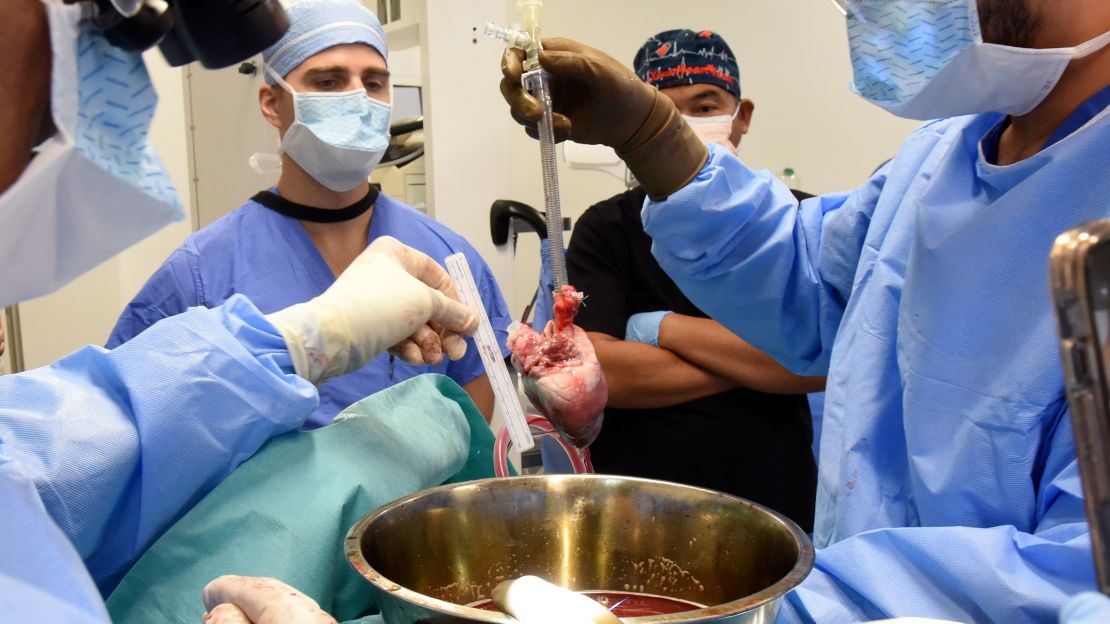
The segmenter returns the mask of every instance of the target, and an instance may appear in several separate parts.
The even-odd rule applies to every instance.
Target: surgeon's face
[[[977,5],[980,18],[980,27],[983,39],[986,43],[1029,48],[1034,47],[1034,39],[1038,29],[1038,19],[1031,11],[1027,0],[978,0]]]
[[[3,5],[3,16],[0,20],[0,72],[5,86],[0,89],[0,194],[4,193],[17,180],[32,158],[32,148],[54,133],[50,110],[51,52],[48,24],[42,0],[6,0]]]
[[[385,59],[372,47],[362,44],[345,44],[330,48],[309,58],[287,75],[285,79],[296,92],[332,92],[337,93],[364,89],[369,97],[385,102],[390,102],[390,76]],[[284,134],[294,121],[293,97],[281,87],[276,85],[262,85],[260,92],[260,105],[267,120]]]
[[[983,41],[1011,46],[1042,49],[1075,46],[1110,30],[1110,3],[1105,0],[977,0]],[[1101,51],[1096,56],[1110,55],[1109,48]],[[1084,62],[1094,62],[1094,58],[1090,57]]]
[[[722,88],[708,84],[692,84],[661,89],[660,92],[673,101],[681,114],[693,117],[712,117],[725,115],[730,116],[740,107],[739,113],[733,121],[732,130],[729,140],[735,146],[739,146],[741,138],[748,132],[754,110],[754,105],[751,100],[738,98]]]

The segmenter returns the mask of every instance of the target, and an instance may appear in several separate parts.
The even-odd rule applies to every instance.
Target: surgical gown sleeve
[[[77,550],[102,592],[107,593],[135,560],[175,520],[274,435],[298,428],[318,404],[316,388],[293,374],[291,360],[280,334],[246,298],[239,296],[212,310],[196,308],[158,323],[128,343],[112,351],[90,345],[49,366],[0,379],[0,477],[9,483],[32,482],[44,509]],[[13,534],[8,532],[0,543],[0,563],[13,561],[5,550]],[[26,513],[34,513],[34,500],[23,506]]]
[[[753,172],[727,151],[711,144],[709,161],[690,184],[662,202],[648,200],[642,214],[645,230],[653,238],[652,254],[683,291],[701,310],[799,374],[826,374],[833,341],[852,288],[858,260],[889,166],[882,168],[856,192],[815,197],[799,203],[785,186],[766,171]]]
[[[779,623],[814,622],[837,624],[895,617],[919,616],[966,622],[1055,622],[1058,610],[1069,596],[1094,587],[1093,563],[1069,416],[1065,410],[1046,445],[1047,451],[1039,481],[1035,528],[1027,533],[1008,525],[984,528],[960,526],[910,527],[873,530],[849,537],[817,552],[815,568],[799,588],[788,595],[778,619]]]
[[[2,506],[0,517],[0,588],[0,619],[6,622],[64,622],[68,624],[107,624],[109,619],[103,600],[74,548],[47,513],[34,484],[21,466],[0,452],[0,499]]]

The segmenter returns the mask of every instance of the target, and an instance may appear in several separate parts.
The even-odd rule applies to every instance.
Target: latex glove
[[[1110,598],[1100,593],[1092,592],[1084,592],[1071,597],[1064,605],[1060,613],[1059,620],[1060,624],[1104,624],[1110,621]]]
[[[337,624],[334,618],[322,610],[314,600],[288,585],[272,578],[232,576],[228,575],[212,580],[203,590],[203,601],[207,611],[203,619],[203,624]]]
[[[202,620],[202,624],[252,624],[250,620],[247,616],[241,609],[234,605],[229,603],[224,603],[217,606],[204,614]]]
[[[633,314],[627,322],[625,340],[647,344],[658,348],[659,332],[661,324],[665,316],[673,312],[667,311],[655,311]]]
[[[295,305],[267,316],[285,339],[298,375],[316,384],[360,368],[387,349],[411,364],[438,364],[445,351],[452,360],[465,354],[466,344],[460,334],[472,334],[478,323],[476,314],[458,301],[453,285],[446,271],[428,256],[389,237],[380,237],[368,246],[325,292],[308,302]]]
[[[494,603],[503,611],[512,616],[522,624],[620,624],[621,620],[600,604],[588,596],[566,589],[534,576],[524,576],[517,579],[505,581],[496,586],[491,593]]]
[[[569,139],[579,143],[607,145],[614,148],[653,199],[663,199],[684,186],[701,170],[709,155],[706,147],[684,120],[671,100],[643,82],[629,69],[605,53],[568,39],[544,38],[540,64],[549,73],[553,108],[556,114],[553,123],[557,140]],[[542,105],[522,87],[523,52],[508,48],[502,58],[501,92],[510,106],[512,116],[521,124],[533,128],[542,116]]]

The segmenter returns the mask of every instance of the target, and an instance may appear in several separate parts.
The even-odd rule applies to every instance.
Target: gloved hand
[[[684,186],[700,171],[709,156],[706,147],[683,119],[670,99],[644,83],[630,70],[605,53],[568,39],[551,38],[543,40],[544,51],[540,54],[540,64],[549,73],[553,108],[556,113],[553,122],[556,140],[572,140],[579,143],[607,145],[614,148],[653,199],[663,199]],[[523,52],[508,48],[502,58],[501,92],[510,106],[512,116],[521,124],[533,128],[542,116],[542,105],[522,87]]]
[[[1065,604],[1061,610],[1059,618],[1060,624],[1103,624],[1110,621],[1110,598],[1100,593],[1094,592],[1084,592],[1071,597]]]
[[[321,609],[315,601],[292,587],[273,578],[232,576],[228,575],[213,580],[203,590],[203,599],[206,610],[202,624],[336,624],[336,620]]]
[[[658,348],[659,332],[661,324],[665,316],[672,313],[671,311],[655,311],[634,314],[627,320],[625,340],[647,344]]]
[[[440,363],[444,350],[452,360],[465,354],[466,344],[459,334],[472,334],[478,323],[476,313],[457,301],[457,296],[447,272],[428,256],[389,237],[380,237],[370,244],[324,293],[307,302],[267,315],[285,339],[298,375],[318,385],[331,378],[359,369],[375,356],[389,350],[411,364]]]
[[[492,601],[503,611],[522,624],[547,624],[553,622],[572,624],[620,624],[620,620],[605,607],[586,595],[553,584],[537,576],[524,576],[519,578],[501,582],[491,592]]]

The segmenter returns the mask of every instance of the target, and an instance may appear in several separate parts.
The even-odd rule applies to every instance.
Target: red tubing
[[[531,429],[535,430],[542,434],[552,434],[566,453],[571,462],[575,474],[587,474],[594,472],[588,449],[579,449],[557,433],[551,423],[541,416],[533,414],[526,414],[527,423]],[[506,477],[510,475],[508,454],[510,440],[507,428],[503,427],[496,435],[494,450],[494,468],[496,477]]]

